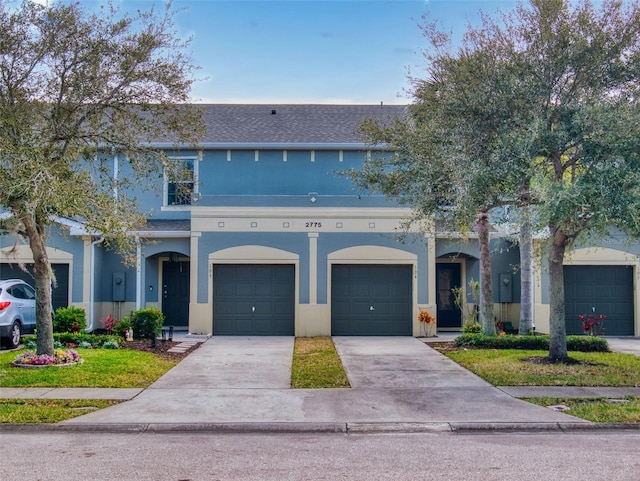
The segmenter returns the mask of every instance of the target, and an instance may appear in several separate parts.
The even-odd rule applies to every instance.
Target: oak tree
[[[51,294],[52,272],[46,249],[48,230],[57,219],[69,219],[83,224],[88,235],[104,236],[106,245],[123,250],[132,239],[127,235],[144,220],[137,210],[133,194],[145,184],[143,177],[161,174],[164,156],[151,143],[162,140],[191,146],[203,129],[198,110],[188,106],[190,88],[194,80],[195,69],[186,49],[190,41],[178,37],[173,24],[174,10],[169,3],[163,10],[139,11],[133,16],[122,13],[110,5],[91,12],[78,3],[52,2],[48,7],[26,0],[17,7],[0,0],[0,208],[4,213],[4,227],[27,240],[33,255],[33,270],[37,299],[37,354],[52,354]],[[115,155],[130,164],[132,174],[124,178],[114,178],[111,158]]]

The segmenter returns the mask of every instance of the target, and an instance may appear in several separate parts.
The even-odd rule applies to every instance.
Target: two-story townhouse
[[[86,308],[92,328],[101,327],[100,319],[110,314],[120,319],[135,308],[157,306],[165,313],[167,326],[200,334],[227,335],[423,335],[417,313],[423,308],[436,315],[439,330],[460,330],[463,317],[453,301],[452,288],[462,286],[466,303],[472,303],[468,282],[478,278],[478,249],[475,241],[463,242],[455,232],[413,232],[400,240],[401,222],[410,212],[381,196],[357,191],[343,172],[359,168],[368,155],[385,155],[364,144],[356,131],[364,118],[376,117],[389,120],[404,113],[404,106],[360,105],[202,105],[208,132],[196,149],[186,146],[178,150],[172,143],[160,141],[154,146],[165,151],[184,171],[183,178],[159,178],[155,187],[137,192],[141,210],[149,215],[146,227],[132,234],[137,238],[136,266],[125,266],[120,255],[104,250],[100,237],[86,232],[81,223],[58,218],[58,228],[49,236],[48,251],[58,280],[53,306],[75,304]],[[610,334],[631,335],[640,333],[640,247],[619,236],[596,248],[579,248],[567,260],[567,316],[570,333],[581,329],[570,317],[594,306],[609,315]],[[519,252],[499,227],[492,238],[496,317],[517,325],[519,312]],[[16,266],[32,261],[29,249],[7,234],[0,236],[0,278],[29,276]],[[537,264],[535,287],[535,323],[540,332],[548,328],[548,281],[543,264]],[[113,155],[113,176],[127,176],[127,163]]]

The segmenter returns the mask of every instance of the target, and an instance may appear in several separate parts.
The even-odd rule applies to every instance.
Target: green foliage
[[[451,291],[454,296],[454,304],[461,312],[463,319],[463,332],[479,332],[482,330],[482,326],[478,321],[478,307],[480,299],[480,282],[471,279],[468,284],[472,300],[472,305],[465,310],[465,300],[463,296],[464,291],[462,287],[455,287],[451,288]],[[467,327],[472,330],[464,331]],[[474,330],[479,327],[478,331]]]
[[[113,340],[110,340],[103,343],[102,348],[105,349],[118,349],[119,347],[119,345],[117,341]]]
[[[133,330],[133,337],[137,339],[151,339],[160,334],[165,318],[161,311],[156,308],[152,307],[150,308],[140,309],[132,312],[129,317],[129,321]]]
[[[115,2],[96,10],[82,2],[38,2],[23,0],[8,8],[5,1],[0,1],[0,37],[2,45],[0,61],[0,212],[11,214],[2,227],[28,239],[35,263],[41,263],[35,274],[36,298],[45,304],[49,301],[52,273],[45,253],[48,229],[56,217],[80,220],[89,232],[100,232],[105,245],[123,254],[126,261],[132,261],[136,240],[129,233],[145,222],[134,196],[142,188],[155,189],[163,173],[171,174],[171,163],[153,143],[164,140],[187,146],[195,144],[204,131],[201,108],[190,103],[190,91],[196,69],[188,52],[189,40],[177,35],[173,21],[176,11],[170,5],[129,15],[119,11]],[[37,311],[38,353],[51,355],[53,351],[51,316],[47,309]],[[111,152],[118,152],[129,174],[115,179],[109,165],[113,162]],[[119,195],[113,196],[113,189],[118,189]]]
[[[73,333],[82,332],[87,328],[86,314],[84,309],[76,306],[60,307],[55,312],[53,318],[53,329],[54,333],[60,333],[69,332]]]
[[[464,333],[479,333],[482,331],[482,327],[479,323],[475,322],[471,324],[465,324],[462,329],[463,334]]]
[[[54,343],[57,348],[71,348],[75,347],[86,348],[102,348],[107,343],[114,343],[118,344],[118,336],[114,335],[103,335],[83,333],[56,333],[54,336]],[[36,335],[28,335],[23,337],[25,347],[33,349],[33,347],[28,347],[35,345]]]
[[[456,347],[470,347],[484,349],[510,349],[533,350],[549,350],[549,336],[544,335],[524,336],[515,335],[493,336],[487,336],[481,333],[466,333],[457,337],[455,341]],[[587,352],[610,352],[609,346],[606,340],[601,338],[590,336],[567,336],[567,345],[569,351]]]
[[[129,318],[125,316],[125,318],[117,322],[113,327],[113,332],[119,337],[126,340],[126,333],[131,330],[131,324]]]

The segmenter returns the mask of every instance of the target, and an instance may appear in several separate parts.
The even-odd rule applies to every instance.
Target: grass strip
[[[570,357],[579,362],[575,364],[551,364],[539,362],[549,355],[547,351],[510,350],[494,349],[457,349],[443,351],[447,356],[495,386],[574,386],[631,387],[640,386],[640,357],[629,354],[617,353],[594,353],[570,352]]]
[[[116,388],[146,388],[178,362],[160,357],[152,353],[125,349],[106,350],[102,349],[76,349],[80,356],[85,361],[81,364],[65,367],[52,367],[32,369],[14,367],[10,364],[16,356],[25,351],[15,351],[0,354],[0,387],[77,387]]]
[[[636,397],[626,397],[622,399],[577,399],[555,398],[523,398],[525,401],[545,407],[563,405],[570,409],[564,412],[564,413],[590,421],[600,423],[625,423],[629,424],[640,423],[640,398]]]
[[[5,399],[0,402],[0,423],[26,424],[41,423],[55,423],[86,414],[93,411],[106,408],[119,403],[121,401],[109,400],[67,400],[45,399]]]
[[[331,337],[312,337],[310,338],[296,338],[295,342],[292,369],[291,387],[312,389],[323,388],[344,388],[351,387]]]

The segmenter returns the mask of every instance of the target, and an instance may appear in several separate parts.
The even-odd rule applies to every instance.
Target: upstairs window
[[[191,205],[193,195],[196,191],[196,177],[197,157],[170,157],[170,162],[165,171],[165,206],[187,206]]]

